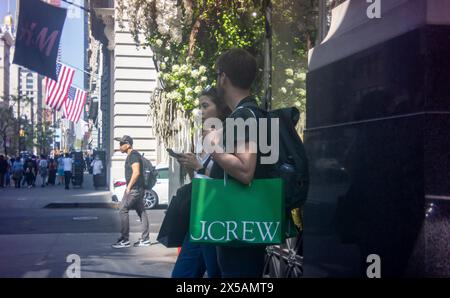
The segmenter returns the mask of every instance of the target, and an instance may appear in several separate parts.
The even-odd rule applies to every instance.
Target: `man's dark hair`
[[[225,73],[230,80],[233,86],[243,89],[250,89],[253,82],[256,76],[257,70],[257,64],[256,60],[250,53],[243,49],[236,48],[225,51],[217,60],[216,65],[218,74]]]

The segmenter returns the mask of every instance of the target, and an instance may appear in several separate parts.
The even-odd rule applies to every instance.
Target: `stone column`
[[[156,86],[156,72],[152,57],[153,54],[149,48],[137,47],[131,34],[126,20],[124,22],[125,28],[120,28],[117,20],[115,20],[114,27],[114,52],[113,60],[111,64],[113,85],[111,94],[113,103],[111,106],[112,110],[111,139],[125,135],[130,135],[134,140],[134,148],[140,152],[155,165],[157,158],[157,143],[153,134],[151,121],[148,116],[149,108],[149,103],[151,95]],[[124,163],[126,156],[119,151],[119,143],[114,141],[111,145],[112,149],[111,163],[110,188],[112,186],[114,179],[124,178]]]

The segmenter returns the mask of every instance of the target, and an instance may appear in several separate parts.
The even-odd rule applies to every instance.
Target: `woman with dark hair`
[[[35,173],[34,175],[35,167],[33,161],[31,158],[28,158],[25,163],[24,167],[25,175],[25,179],[27,183],[28,187],[28,188],[32,188],[35,180]]]
[[[199,278],[204,276],[205,270],[208,274],[209,278],[221,278],[221,272],[217,260],[217,255],[215,246],[206,244],[194,244],[189,241],[189,233],[185,238],[179,255],[172,273],[172,278]],[[231,111],[218,97],[217,92],[215,88],[208,88],[199,96],[199,101],[203,123],[210,118],[218,118],[224,121]],[[205,151],[197,155],[192,153],[180,153],[180,157],[177,159],[181,166],[187,170],[192,178],[199,174],[209,176],[213,162],[210,157]],[[203,130],[203,137],[210,132]]]
[[[48,181],[48,185],[50,185],[54,186],[55,184],[56,177],[57,167],[58,166],[56,161],[54,160],[56,159],[51,158],[49,162],[48,171],[49,169]]]

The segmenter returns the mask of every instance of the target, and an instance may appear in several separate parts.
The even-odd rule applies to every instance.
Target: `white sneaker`
[[[114,248],[118,249],[123,248],[130,247],[130,241],[126,240],[127,241],[121,240],[118,241],[118,242],[112,245],[112,248]]]

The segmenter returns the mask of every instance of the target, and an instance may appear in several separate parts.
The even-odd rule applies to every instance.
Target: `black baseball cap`
[[[126,144],[128,144],[132,146],[133,144],[133,140],[130,136],[126,135],[124,135],[120,138],[115,138],[113,139],[120,142],[120,145],[128,143]]]

